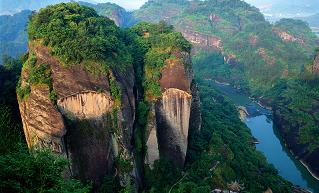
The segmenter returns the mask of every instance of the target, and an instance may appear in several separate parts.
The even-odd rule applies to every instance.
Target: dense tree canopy
[[[121,31],[110,19],[100,16],[91,8],[80,5],[76,3],[61,4],[55,5],[42,9],[36,14],[32,16],[28,26],[28,35],[30,40],[40,40],[43,44],[52,48],[52,52],[60,58],[66,65],[71,64],[77,64],[85,60],[103,62],[107,61],[109,66],[113,64],[115,66],[114,60],[127,64],[130,62],[130,55],[125,48],[124,44],[121,39]]]

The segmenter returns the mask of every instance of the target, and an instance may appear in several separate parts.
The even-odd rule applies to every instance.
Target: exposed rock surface
[[[316,56],[314,62],[312,69],[313,73],[318,74],[319,72],[319,51],[318,51]]]
[[[37,65],[44,63],[48,65],[51,71],[52,85],[53,89],[57,95],[57,108],[52,102],[49,97],[50,89],[46,86],[31,85],[31,95],[27,99],[19,101],[21,114],[24,126],[25,134],[29,147],[36,146],[45,147],[49,147],[56,151],[67,155],[71,163],[71,173],[75,176],[79,177],[84,180],[92,180],[97,186],[106,174],[110,174],[114,166],[115,158],[120,159],[131,160],[131,141],[133,133],[133,127],[135,112],[135,100],[133,92],[134,82],[134,72],[131,66],[127,66],[127,71],[121,74],[111,69],[109,73],[115,80],[121,91],[120,107],[115,106],[115,99],[111,96],[109,76],[103,75],[93,75],[83,68],[82,64],[66,67],[56,58],[51,55],[50,51],[47,47],[30,44],[30,52],[36,53]],[[22,72],[22,85],[28,76],[28,72]],[[118,168],[118,174],[124,178],[124,174]]]
[[[264,48],[259,48],[257,51],[261,58],[269,65],[273,65],[275,62],[275,58],[271,57],[267,54],[267,50]]]
[[[209,47],[214,48],[220,50],[222,50],[222,42],[220,38],[210,35],[206,35],[199,32],[188,30],[181,30],[181,32],[185,38],[186,39],[195,45],[203,47]]]
[[[70,115],[73,117],[83,119],[88,119],[93,118],[100,117],[107,112],[111,112],[113,107],[114,103],[111,97],[103,93],[99,93],[90,91],[92,92],[84,92],[60,99],[57,103],[59,108],[62,113],[66,115]]]
[[[196,84],[193,80],[193,74],[190,67],[191,65],[190,57],[189,53],[181,52],[173,53],[176,58],[166,60],[166,64],[161,71],[161,78],[159,81],[162,91],[162,95],[153,105],[150,111],[147,129],[147,153],[146,162],[152,167],[153,162],[160,157],[164,157],[170,160],[178,167],[183,167],[186,155],[188,142],[188,133],[191,128],[199,132],[201,125],[200,102]]]
[[[51,148],[54,152],[65,153],[65,149],[63,141],[63,137],[66,133],[66,129],[63,120],[62,116],[52,103],[49,97],[49,90],[48,86],[44,85],[35,85],[31,87],[31,92],[28,98],[24,101],[19,101],[19,106],[25,134],[26,140],[29,148],[40,148],[42,147]],[[23,71],[22,74],[26,74]]]
[[[187,92],[175,88],[171,88],[166,90],[163,94],[162,99],[157,102],[156,109],[156,116],[158,128],[158,133],[159,149],[161,154],[172,161],[178,166],[183,167],[186,155],[188,140],[187,142],[188,136],[189,122],[192,96]]]
[[[147,149],[145,161],[146,165],[147,164],[152,168],[154,161],[158,160],[160,158],[159,153],[158,141],[157,136],[157,128],[155,111],[155,107],[156,106],[152,105],[148,116],[148,123],[146,128],[147,134],[146,132],[147,139],[146,143]]]
[[[296,42],[300,44],[304,44],[305,43],[304,40],[301,39],[292,35],[287,32],[284,31],[277,28],[274,28],[273,31],[274,32],[284,41],[289,42]]]

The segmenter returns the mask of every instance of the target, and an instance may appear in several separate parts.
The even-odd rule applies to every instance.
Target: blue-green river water
[[[251,129],[252,134],[260,143],[256,145],[256,148],[264,154],[267,159],[269,163],[273,164],[278,171],[280,176],[281,176],[294,184],[307,189],[315,193],[319,193],[319,181],[314,178],[299,161],[295,159],[279,138],[279,135],[274,128],[273,123],[271,117],[271,111],[266,109],[262,107],[252,100],[246,95],[239,92],[237,90],[230,86],[222,84],[213,83],[213,86],[227,96],[238,106],[245,106],[250,115],[246,117],[245,121],[246,125]]]

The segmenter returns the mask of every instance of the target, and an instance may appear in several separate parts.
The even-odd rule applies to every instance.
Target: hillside
[[[319,95],[318,91],[319,85],[318,77],[319,55],[317,51],[317,55],[311,67],[307,69],[297,78],[284,81],[279,81],[273,89],[270,95],[274,96],[274,101],[272,105],[274,109],[274,119],[280,133],[284,140],[295,156],[296,156],[305,163],[314,176],[319,176],[319,165],[317,161],[319,158],[319,143],[318,122],[319,124],[318,111],[319,107],[318,100]]]
[[[0,16],[0,29],[1,33],[0,38],[0,64],[2,64],[2,60],[5,55],[12,57],[18,57],[25,53],[27,49],[27,35],[25,29],[25,28],[27,24],[28,18],[31,13],[31,11],[26,10],[19,13],[15,14],[11,16],[7,15]]]
[[[310,26],[313,27],[319,28],[319,23],[318,19],[319,17],[319,13],[309,16],[305,17],[298,17],[296,18],[307,22],[307,24],[308,22]]]
[[[278,78],[297,75],[304,64],[309,63],[312,57],[311,55],[317,38],[305,24],[297,24],[292,21],[284,23],[280,26],[272,25],[268,23],[257,9],[244,2],[235,0],[218,1],[214,0],[206,1],[183,1],[165,0],[167,1],[150,1],[138,10],[133,13],[136,19],[145,21],[156,22],[160,20],[164,20],[174,25],[178,31],[182,32],[185,37],[195,45],[195,47],[202,48],[204,54],[209,50],[222,52],[229,65],[225,66],[220,66],[215,69],[215,78],[232,83],[245,90],[251,90],[252,93],[261,94],[271,87],[271,86]],[[285,30],[293,24],[295,32],[298,31],[298,36],[292,32]]]

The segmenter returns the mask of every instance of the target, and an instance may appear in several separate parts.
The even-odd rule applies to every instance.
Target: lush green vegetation
[[[8,154],[0,155],[0,167],[1,165],[0,174],[0,188],[1,192],[61,192],[65,193],[70,192],[85,193],[90,191],[89,186],[83,186],[78,180],[68,179],[64,179],[63,174],[66,170],[68,164],[67,160],[63,157],[59,156],[53,154],[48,151],[40,151],[30,152],[24,147],[20,147],[20,148]]]
[[[143,62],[144,71],[143,80],[143,84],[146,100],[150,102],[156,100],[162,93],[160,86],[158,82],[161,76],[161,71],[165,64],[168,59],[178,59],[172,54],[175,52],[190,52],[191,46],[183,37],[181,33],[173,31],[173,27],[169,25],[168,26],[165,22],[161,22],[158,24],[141,23],[134,26],[129,30],[133,33],[137,35],[135,42],[141,47],[141,52],[145,54],[145,59]]]
[[[204,81],[199,81],[201,95],[203,122],[201,133],[192,133],[190,136],[187,164],[185,171],[180,171],[169,162],[162,160],[155,162],[153,170],[146,170],[146,176],[147,192],[167,192],[172,188],[171,192],[178,192],[182,193],[187,192],[209,192],[216,188],[229,189],[229,184],[236,181],[243,185],[246,192],[260,192],[264,191],[269,187],[275,192],[291,192],[291,184],[277,175],[277,172],[273,166],[268,164],[265,158],[260,152],[256,151],[255,147],[251,144],[252,136],[248,128],[240,121],[235,107],[230,101],[215,90]]]
[[[50,91],[49,96],[53,104],[55,104],[57,99],[56,93],[53,89],[51,75],[51,71],[48,65],[43,63],[41,64],[37,64],[37,59],[35,53],[31,53],[25,57],[29,57],[27,58],[23,65],[23,70],[25,74],[27,70],[27,72],[28,76],[26,80],[24,80],[26,85],[22,86],[21,80],[19,80],[16,91],[18,96],[20,100],[25,100],[30,94],[31,90],[31,86],[40,85],[45,85],[49,87]]]
[[[91,8],[80,5],[76,3],[65,3],[49,6],[31,17],[28,27],[28,36],[30,40],[35,40],[40,39],[44,45],[48,46],[52,49],[52,53],[59,57],[66,65],[70,65],[79,64],[84,61],[94,61],[85,63],[86,66],[95,62],[103,64],[100,68],[105,68],[109,66],[120,69],[125,69],[126,65],[130,64],[131,58],[121,38],[121,32],[114,22],[104,17],[100,16]]]
[[[275,27],[279,28],[287,32],[295,37],[300,39],[302,40],[304,44],[304,48],[306,49],[308,53],[311,53],[313,50],[317,45],[316,41],[317,37],[312,31],[310,28],[309,24],[305,22],[300,20],[290,19],[281,19],[281,20],[275,23]]]
[[[220,38],[222,43],[222,53],[227,56],[232,55],[236,57],[235,62],[230,64],[224,63],[209,71],[214,71],[211,77],[218,78],[222,81],[228,81],[245,90],[249,90],[252,94],[261,95],[265,94],[275,83],[278,79],[288,76],[298,76],[304,64],[307,64],[311,60],[311,56],[317,38],[311,31],[308,25],[301,21],[289,20],[283,20],[274,25],[266,21],[261,13],[256,9],[243,1],[237,0],[230,0],[220,1],[216,0],[200,1],[185,1],[182,4],[181,1],[168,0],[166,1],[151,1],[147,3],[133,14],[136,18],[144,21],[157,22],[163,19],[167,21],[180,31],[186,30],[196,32],[203,35]],[[274,26],[300,39],[305,43],[291,42],[284,42],[273,30]],[[209,57],[205,48],[202,52],[197,52],[196,56],[205,58]]]
[[[107,17],[111,19],[120,27],[128,27],[135,23],[136,22],[132,16],[131,17],[131,12],[126,11],[125,9],[116,4],[107,2],[105,3],[93,4],[85,2],[78,2],[82,5],[83,5],[94,8],[99,15]]]
[[[214,78],[225,81],[229,81],[245,90],[261,94],[275,85],[273,91],[278,97],[277,102],[286,105],[295,112],[290,119],[302,116],[310,123],[305,125],[303,120],[297,123],[305,126],[301,130],[301,143],[308,143],[319,138],[313,125],[317,122],[317,113],[310,117],[311,106],[317,100],[310,100],[317,98],[316,87],[313,80],[301,83],[295,80],[282,83],[278,80],[287,74],[293,76],[299,73],[308,58],[307,48],[295,43],[284,43],[272,32],[272,27],[256,9],[240,1],[194,1],[189,8],[190,2],[183,0],[171,0],[159,1],[148,2],[137,15],[150,16],[150,20],[168,17],[164,14],[154,17],[160,11],[169,13],[169,21],[180,29],[186,26],[190,29],[201,33],[221,37],[223,44],[224,54],[236,54],[236,64],[229,64],[225,62],[220,52],[206,53],[199,51],[195,58],[195,70],[200,86],[203,122],[201,133],[191,131],[186,166],[183,170],[174,167],[172,163],[163,159],[156,161],[152,170],[147,167],[143,170],[145,146],[145,129],[149,116],[149,103],[161,96],[161,89],[158,82],[161,76],[161,71],[167,59],[177,59],[173,52],[190,52],[191,46],[173,27],[162,22],[158,24],[140,23],[127,30],[120,30],[111,20],[98,16],[93,9],[81,6],[75,3],[61,4],[49,7],[32,16],[27,30],[31,41],[38,41],[50,48],[53,54],[59,58],[66,66],[79,64],[92,74],[109,76],[111,95],[115,98],[117,108],[120,104],[121,91],[113,75],[108,72],[109,68],[124,71],[126,66],[133,63],[138,91],[134,140],[137,169],[145,175],[145,192],[187,192],[200,193],[209,192],[216,188],[229,189],[229,184],[236,181],[242,184],[246,192],[263,192],[269,187],[275,192],[291,192],[291,184],[279,177],[274,167],[268,164],[264,156],[251,144],[252,136],[247,127],[239,120],[237,110],[229,100],[213,89],[205,82],[204,78]],[[22,144],[21,125],[14,124],[16,118],[11,115],[10,107],[0,107],[0,118],[1,138],[6,138],[0,144],[0,150],[4,152],[0,157],[0,188],[8,192],[88,192],[89,188],[72,179],[68,180],[62,177],[68,163],[63,158],[44,151],[29,151],[22,145],[12,145],[12,149],[6,149],[5,144]],[[56,101],[56,94],[52,89],[50,70],[46,64],[38,64],[35,55],[30,53],[23,66],[28,73],[25,88],[18,84],[17,93],[21,100],[26,98],[30,92],[30,85],[43,84],[50,86],[50,98]],[[79,122],[80,127],[70,128],[74,134],[69,142],[77,149],[76,143],[83,142],[81,136],[96,135],[105,143],[107,132],[114,133],[118,132],[115,110],[109,119],[111,127],[94,130],[88,121]],[[121,187],[118,177],[106,176],[99,192],[130,192],[132,186]],[[5,86],[15,85],[20,71],[15,69],[21,66],[21,62],[11,62],[10,66],[4,66],[3,72],[15,75]],[[115,165],[124,173],[131,171],[132,167],[129,161],[118,156]],[[262,60],[256,48],[264,48],[267,55],[275,60],[275,64],[267,64],[267,60]],[[213,12],[221,19],[217,22],[212,22],[207,18]],[[253,36],[258,38],[256,45],[252,45],[248,39]],[[301,91],[305,93],[301,98],[290,98]],[[5,100],[7,96],[16,96],[13,89],[12,93],[3,95]],[[276,27],[283,28],[291,24],[283,23]],[[315,142],[310,146],[310,150],[319,145]],[[80,160],[84,169],[87,162]],[[285,109],[280,109],[279,113],[286,113]]]
[[[280,127],[285,128],[283,135],[292,135],[296,129],[297,135],[297,143],[307,145],[308,153],[312,152],[319,149],[319,131],[318,133],[319,114],[318,110],[319,108],[319,104],[318,100],[319,96],[319,81],[318,77],[314,77],[310,79],[293,79],[285,80],[278,82],[273,90],[273,96],[275,96],[273,105],[274,107],[274,114],[279,120]]]

